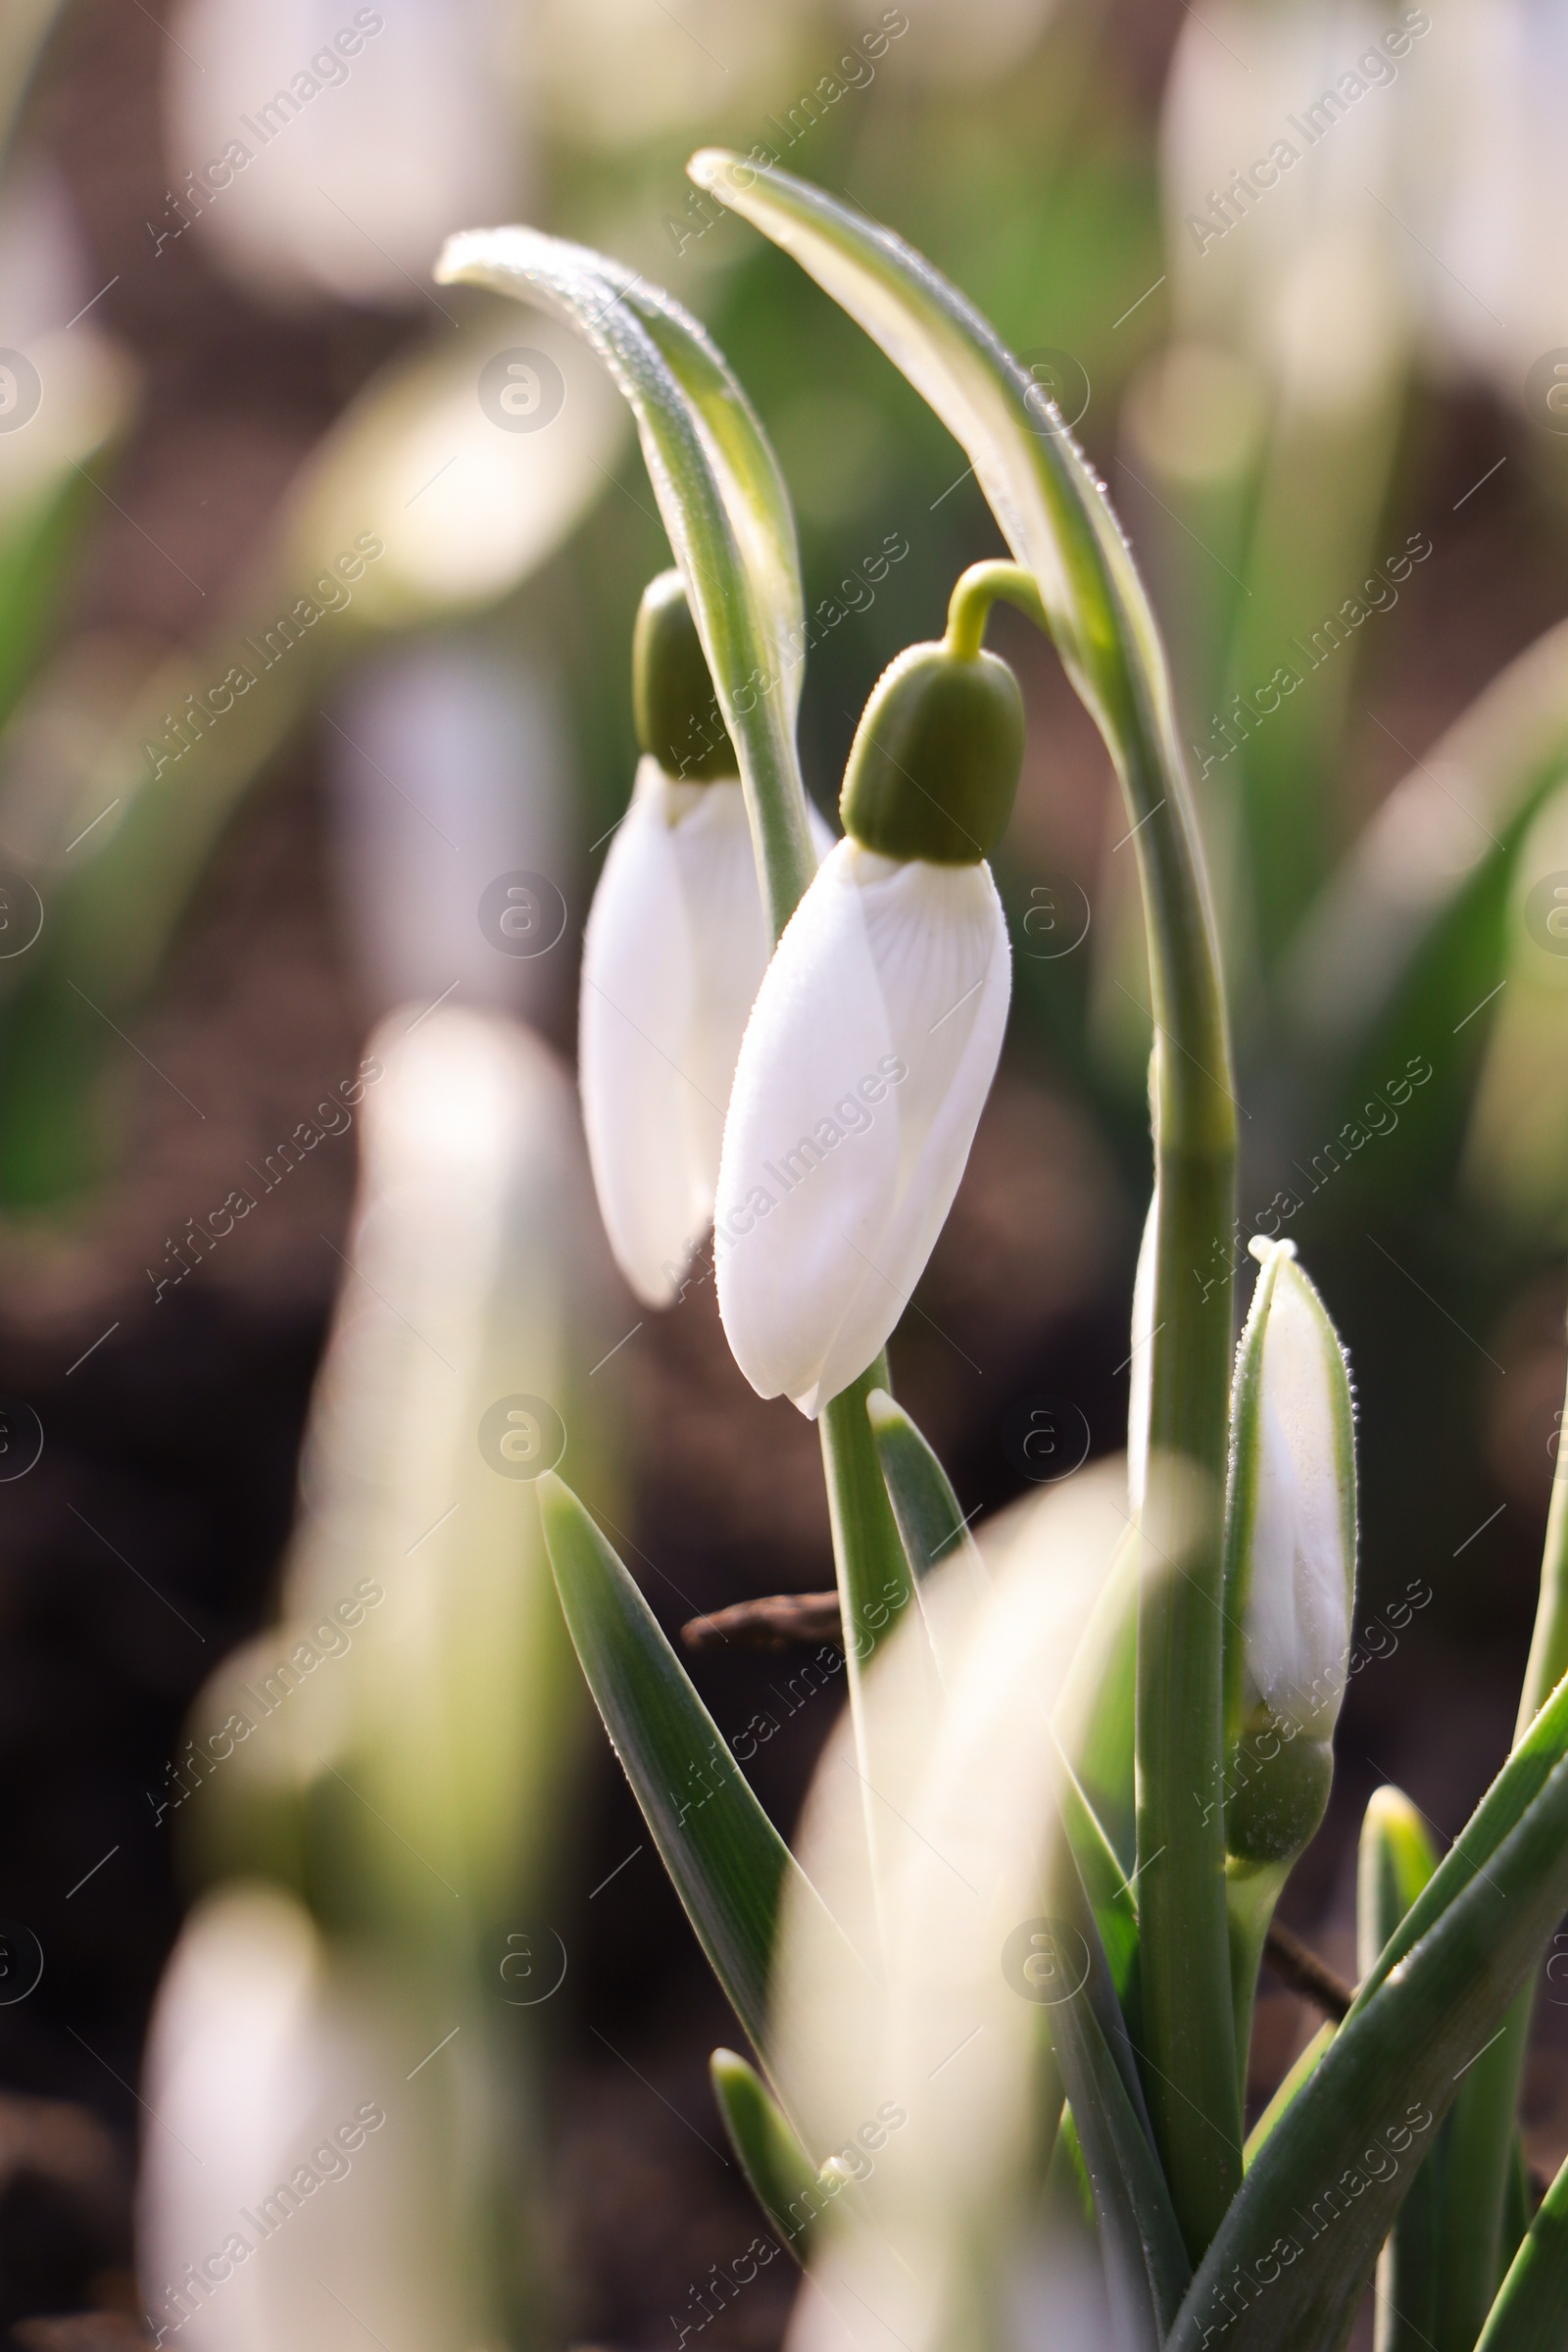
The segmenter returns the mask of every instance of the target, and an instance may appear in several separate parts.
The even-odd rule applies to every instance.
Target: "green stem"
[[[961,659],[974,659],[980,652],[992,604],[1000,600],[1012,604],[1049,635],[1049,621],[1032,572],[1000,559],[970,565],[959,577],[950,599],[946,642],[949,652]]]
[[[875,1880],[879,1847],[877,1760],[872,1748],[863,1696],[864,1672],[879,1643],[885,1641],[915,1594],[914,1583],[889,1497],[866,1406],[870,1392],[891,1387],[885,1352],[858,1379],[821,1408],[819,1428],[845,1641],[850,1698],[871,1866]]]
[[[1536,1996],[1533,1979],[1517,1996],[1497,2041],[1477,2060],[1455,2103],[1439,2218],[1438,2352],[1470,2352],[1494,2299],[1503,2262],[1503,2224],[1513,2162],[1519,2095]],[[1535,1626],[1516,1725],[1516,1741],[1568,1670],[1568,1459],[1558,1459],[1551,1492]]]
[[[1108,729],[1134,829],[1148,930],[1153,1045],[1152,1091],[1159,1208],[1148,1490],[1141,1524],[1137,1721],[1139,1883],[1147,2092],[1159,2149],[1194,2261],[1204,2251],[1241,2180],[1243,2132],[1223,1844],[1222,1543],[1234,1323],[1233,1230],[1236,1140],[1228,1025],[1213,920],[1197,825],[1169,720],[1129,682],[1126,708]],[[1004,597],[1041,623],[1047,617],[1034,574],[1003,561],[970,566],[954,589],[947,627],[950,651],[974,657],[993,602]]]

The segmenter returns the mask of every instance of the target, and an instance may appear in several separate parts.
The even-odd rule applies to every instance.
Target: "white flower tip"
[[[1293,1260],[1298,1257],[1297,1244],[1287,1238],[1277,1240],[1255,1233],[1248,1244],[1249,1253],[1262,1266],[1277,1258]]]

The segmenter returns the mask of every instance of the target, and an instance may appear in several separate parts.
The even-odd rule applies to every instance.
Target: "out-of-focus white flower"
[[[323,735],[342,867],[344,912],[363,979],[377,1012],[405,1002],[422,1006],[448,995],[464,1005],[497,1004],[535,1015],[565,980],[567,906],[559,884],[566,872],[564,818],[569,763],[559,692],[542,665],[510,657],[479,639],[443,632],[363,662],[327,710]]]
[[[1412,245],[1399,221],[1396,158],[1402,132],[1431,68],[1425,36],[1399,24],[1389,26],[1359,0],[1312,0],[1281,11],[1222,1],[1183,24],[1167,86],[1160,135],[1172,293],[1183,331],[1252,353],[1298,404],[1334,411],[1362,407],[1401,356],[1407,343]]]
[[[515,217],[526,196],[527,131],[514,13],[500,0],[385,0],[384,7],[342,5],[327,15],[314,0],[188,0],[169,35],[166,144],[171,184],[162,214],[148,225],[156,258],[172,236],[210,237],[232,271],[267,293],[286,297],[321,292],[368,304],[439,312],[428,274],[445,235],[474,220]]]
[[[1229,1848],[1253,1860],[1279,1859],[1298,1849],[1322,1813],[1331,1768],[1328,1749],[1347,1680],[1355,1570],[1356,1525],[1353,1413],[1348,1368],[1341,1344],[1317,1292],[1296,1263],[1294,1244],[1255,1237],[1250,1246],[1261,1268],[1237,1360],[1226,1545],[1227,1685],[1233,1736],[1243,1751],[1226,1818]]]
[[[476,2078],[484,2062],[466,2055],[483,2022],[468,2010],[462,2038],[411,2078],[409,2058],[423,2056],[430,2013],[427,1990],[399,1985],[374,1955],[330,1949],[292,1896],[250,1882],[210,1894],[188,1919],[159,1992],[148,2048],[138,2235],[144,2296],[156,2342],[209,2352],[333,2352],[345,2342],[346,2314],[391,2352],[461,2352],[495,2335],[482,2263],[467,2208]]]
[[[1001,1052],[1010,994],[1010,956],[1004,914],[988,865],[893,859],[846,839],[826,860],[788,926],[761,985],[739,1056],[719,1176],[715,1235],[718,1298],[726,1332],[740,1367],[761,1396],[788,1395],[809,1418],[869,1365],[892,1332],[926,1262],[955,1197]]]

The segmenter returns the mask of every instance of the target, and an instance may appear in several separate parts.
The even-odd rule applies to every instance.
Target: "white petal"
[[[1157,1263],[1157,1190],[1151,1200],[1137,1263],[1131,1324],[1131,1362],[1127,1449],[1129,1511],[1135,1518],[1142,1508],[1147,1479],[1150,1420],[1152,1407],[1152,1343]]]
[[[1353,1539],[1348,1540],[1347,1485],[1351,1478],[1348,1379],[1339,1344],[1315,1291],[1293,1261],[1278,1264],[1264,1334],[1257,1426],[1251,1441],[1258,1448],[1256,1497],[1245,1622],[1247,1673],[1251,1689],[1281,1720],[1321,1735],[1332,1729],[1345,1686],[1353,1584]]]
[[[591,1163],[602,1214],[616,1260],[639,1297],[652,1305],[668,1303],[710,1213],[728,1088],[746,1017],[767,960],[768,941],[740,784],[688,785],[673,781],[645,759],[631,806],[614,836],[585,931],[579,1037],[580,1079]]]
[[[716,1246],[719,1305],[736,1361],[761,1396],[787,1395],[809,1416],[870,1364],[897,1322],[953,1202],[1000,1053],[1011,985],[1005,922],[988,867],[887,860],[846,840],[827,858],[782,938],[757,999],[736,1071],[719,1179]]]

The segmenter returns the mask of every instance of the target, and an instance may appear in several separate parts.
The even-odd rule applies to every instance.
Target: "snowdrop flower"
[[[840,808],[847,830],[801,902],[766,971],[744,1038],[723,1141],[714,1234],[718,1299],[729,1343],[746,1377],[764,1397],[785,1394],[810,1418],[874,1361],[917,1282],[954,1200],[1000,1054],[1010,994],[1010,957],[1002,906],[985,858],[1004,827],[1022,761],[1022,699],[1007,665],[978,649],[958,651],[952,621],[947,641],[906,649],[873,689],[851,752]]]
[[[1348,1368],[1339,1339],[1316,1291],[1296,1263],[1294,1244],[1255,1237],[1250,1246],[1261,1268],[1238,1353],[1226,1538],[1226,1682],[1233,1769],[1226,1813],[1228,1850],[1250,1862],[1285,1860],[1299,1850],[1322,1818],[1332,1776],[1331,1740],[1347,1680],[1356,1544],[1353,1415]]]
[[[591,1164],[601,1211],[616,1261],[640,1300],[657,1307],[670,1303],[712,1212],[725,1110],[740,1041],[772,947],[733,747],[721,717],[678,570],[659,576],[645,593],[634,637],[634,705],[642,753],[631,806],[615,832],[585,930],[579,1030],[580,1084]],[[820,857],[831,840],[818,817],[813,826]]]

